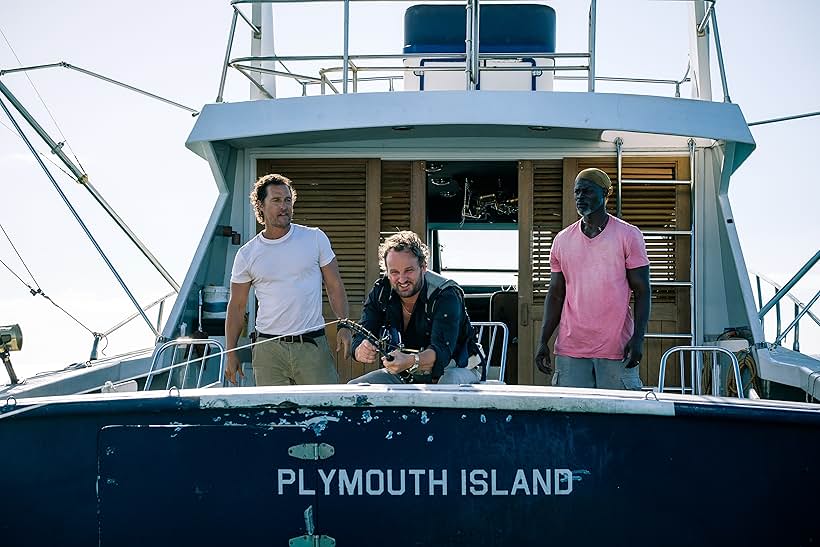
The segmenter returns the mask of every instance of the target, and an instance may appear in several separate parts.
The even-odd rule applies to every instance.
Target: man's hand
[[[348,359],[351,353],[352,339],[352,335],[350,329],[345,328],[337,330],[336,343],[336,353],[343,352],[343,358]]]
[[[415,361],[414,356],[410,354],[404,353],[398,350],[395,350],[389,354],[394,358],[389,362],[386,357],[382,357],[382,363],[385,369],[386,369],[392,374],[396,375],[412,367]]]
[[[375,363],[378,353],[374,345],[366,339],[356,348],[354,357],[356,361],[367,364],[367,363]]]
[[[623,362],[626,363],[625,368],[633,368],[639,364],[643,354],[642,355],[643,338],[637,338],[633,336],[628,342],[624,350]]]
[[[227,361],[225,375],[226,379],[233,385],[238,385],[237,376],[237,371],[240,378],[244,379],[245,376],[241,366],[237,352],[234,350],[227,354]]]
[[[536,355],[535,360],[538,370],[547,375],[551,375],[553,372],[553,368],[551,362],[549,351],[547,345],[543,343],[539,345]]]

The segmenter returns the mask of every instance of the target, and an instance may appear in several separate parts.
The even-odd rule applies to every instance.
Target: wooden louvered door
[[[519,197],[521,209],[519,220],[520,255],[519,278],[519,306],[527,308],[519,310],[519,334],[518,383],[541,385],[549,384],[550,378],[534,369],[534,356],[540,340],[545,296],[548,290],[550,273],[549,258],[552,242],[555,236],[563,227],[563,166],[561,160],[541,160],[522,163],[524,168],[520,170]],[[531,188],[531,211],[526,212],[526,202],[520,197],[528,184]],[[530,278],[532,286],[526,286]]]
[[[297,192],[297,199],[294,205],[293,222],[321,228],[329,238],[337,259],[349,302],[351,317],[356,318],[360,317],[363,300],[370,286],[366,279],[369,258],[376,253],[368,248],[368,220],[366,203],[369,189],[367,181],[378,183],[378,164],[378,160],[352,159],[264,159],[257,162],[257,175],[261,176],[269,173],[279,173],[291,179]],[[352,359],[344,360],[341,355],[335,355],[341,382],[347,382],[357,370]],[[333,321],[335,315],[329,305],[325,291],[323,295],[323,313],[326,320]],[[335,325],[331,325],[327,330],[330,347],[335,350]]]
[[[640,374],[645,385],[654,386],[658,384],[659,361],[664,351],[672,346],[689,344],[690,340],[680,336],[690,334],[690,287],[676,284],[690,282],[690,237],[686,235],[663,235],[664,232],[688,232],[691,228],[690,190],[688,183],[690,171],[688,158],[631,157],[622,159],[622,179],[631,181],[622,185],[622,218],[643,231],[650,263],[650,275],[652,283],[652,307]],[[575,211],[572,192],[575,175],[582,169],[596,167],[608,173],[615,186],[617,179],[616,158],[600,158],[578,159],[564,159],[565,226],[575,222],[579,217]],[[666,376],[666,385],[679,386],[679,373],[676,362],[671,361]],[[617,199],[614,190],[607,203],[608,213],[616,215]],[[641,184],[640,180],[655,181],[669,181],[671,183]],[[675,184],[670,181],[685,181],[685,184]]]

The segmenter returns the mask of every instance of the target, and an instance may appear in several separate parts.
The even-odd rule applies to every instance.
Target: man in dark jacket
[[[378,336],[385,330],[393,333],[393,343],[400,337],[404,351],[394,350],[388,354],[392,358],[382,357],[383,367],[353,380],[349,383],[403,383],[432,381],[445,384],[478,383],[481,378],[481,358],[472,350],[470,342],[475,339],[464,306],[462,290],[455,282],[427,270],[428,249],[414,232],[404,231],[389,237],[379,249],[387,274],[376,283],[366,299],[360,323],[364,328]],[[353,349],[355,360],[364,363],[375,363],[380,354],[372,343],[360,334],[354,337]]]

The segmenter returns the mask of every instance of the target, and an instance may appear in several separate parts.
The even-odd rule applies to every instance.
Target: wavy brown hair
[[[267,187],[273,185],[282,185],[287,186],[290,190],[292,201],[296,202],[297,193],[292,184],[291,180],[284,176],[279,174],[269,174],[260,177],[255,183],[253,188],[249,196],[257,220],[259,224],[264,224],[263,203],[267,195]]]
[[[382,258],[384,267],[386,271],[386,260],[387,254],[391,251],[398,251],[396,252],[409,251],[418,259],[419,267],[425,267],[428,265],[429,253],[429,249],[421,240],[417,234],[411,231],[401,231],[387,238],[379,247],[379,254]]]

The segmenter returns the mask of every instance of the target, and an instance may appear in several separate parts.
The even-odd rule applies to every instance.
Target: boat
[[[645,537],[665,545],[810,544],[819,538],[810,496],[820,485],[816,456],[820,447],[820,360],[782,344],[802,321],[817,320],[810,302],[789,301],[795,319],[774,334],[765,332],[763,319],[773,310],[779,314],[791,289],[820,259],[820,251],[766,302],[750,281],[728,197],[730,178],[756,148],[741,107],[729,101],[714,2],[692,2],[690,67],[684,79],[666,82],[672,92],[689,80],[695,97],[600,93],[595,69],[596,1],[590,2],[588,51],[556,52],[556,12],[545,4],[421,4],[405,12],[404,51],[388,54],[275,55],[270,27],[279,3],[235,0],[217,100],[200,110],[185,145],[209,164],[220,193],[174,304],[150,352],[94,360],[52,375],[5,386],[0,415],[4,470],[0,485],[8,501],[0,518],[0,536],[10,544],[159,545],[206,543],[317,545],[500,545],[516,543],[631,544]],[[383,237],[407,228],[423,236],[432,249],[432,269],[459,281],[490,361],[488,382],[476,385],[358,385],[253,387],[247,336],[240,349],[247,382],[237,388],[223,385],[224,318],[230,267],[238,247],[260,230],[246,199],[254,179],[270,172],[292,177],[299,194],[293,221],[323,228],[334,245],[354,318],[380,269],[375,250]],[[577,219],[569,189],[578,170],[588,167],[604,169],[616,184],[610,212],[636,225],[644,234],[651,262],[652,312],[640,373],[647,390],[631,392],[551,387],[533,363],[549,276],[549,253],[554,234]],[[252,82],[252,101],[222,102],[227,71],[236,70]],[[235,34],[245,26],[252,32],[252,55],[233,55]],[[723,98],[712,100],[710,44],[715,47]],[[337,355],[340,378],[351,379],[369,368]],[[278,97],[274,89],[283,78],[297,82],[304,96]],[[0,333],[10,350],[22,345],[22,332],[9,327]],[[585,91],[558,91],[561,82],[583,82]],[[331,346],[338,322],[325,307]],[[156,328],[138,303],[137,318]],[[343,2],[345,37],[349,30],[348,2]],[[292,67],[321,65],[314,75]],[[12,376],[13,350],[3,357]],[[630,78],[635,86],[656,82]]]

